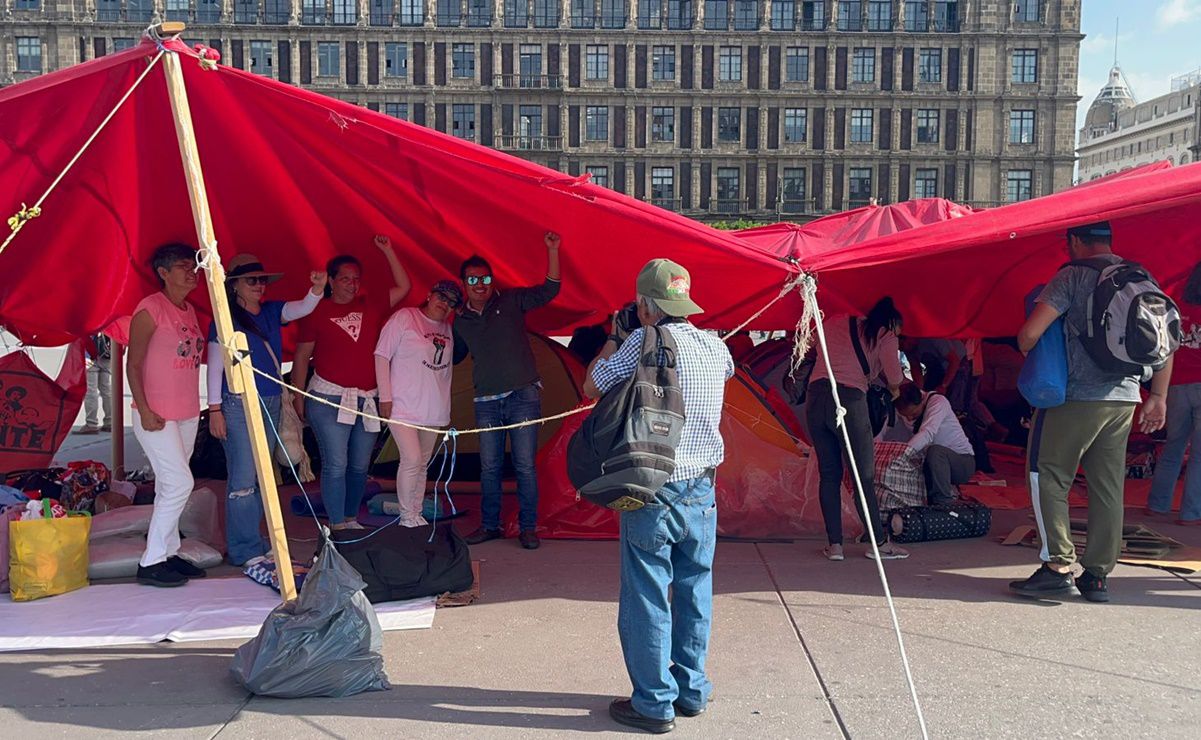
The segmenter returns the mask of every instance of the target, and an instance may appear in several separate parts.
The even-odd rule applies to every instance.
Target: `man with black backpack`
[[[1068,345],[1068,377],[1065,404],[1037,411],[1032,419],[1028,450],[1028,477],[1041,543],[1043,565],[1029,578],[1009,584],[1019,595],[1041,597],[1074,592],[1071,568],[1077,558],[1072,540],[1067,495],[1082,465],[1089,489],[1087,549],[1079,559],[1083,569],[1074,586],[1090,602],[1108,602],[1107,577],[1115,566],[1121,548],[1126,449],[1136,406],[1141,402],[1140,381],[1151,379],[1150,395],[1142,407],[1140,427],[1147,434],[1164,425],[1173,354],[1180,341],[1179,312],[1145,269],[1112,253],[1112,233],[1108,221],[1068,229],[1067,246],[1071,261],[1060,269],[1038,296],[1035,308],[1017,336],[1020,350],[1029,352],[1055,320],[1063,316]]]
[[[610,706],[610,716],[622,724],[658,734],[673,730],[676,715],[691,717],[704,713],[712,688],[705,672],[712,613],[712,566],[716,537],[715,470],[725,457],[720,429],[725,383],[735,373],[731,354],[719,338],[692,325],[686,318],[703,310],[690,298],[691,285],[689,271],[667,259],[649,261],[637,277],[637,325],[663,328],[671,339],[650,352],[663,367],[673,363],[683,401],[684,419],[670,476],[649,502],[621,511],[621,582],[618,625],[624,658],[633,688],[630,699],[616,699]],[[614,319],[614,332],[587,374],[585,393],[592,399],[623,386],[649,360],[643,356],[645,328],[637,328],[632,316],[619,313]],[[674,430],[671,421],[664,418],[649,425],[649,432],[669,439]],[[647,384],[648,392],[668,394],[675,389]],[[620,457],[609,460],[606,471],[620,467]],[[664,357],[666,344],[675,344],[673,357]],[[626,458],[647,459],[636,450]]]

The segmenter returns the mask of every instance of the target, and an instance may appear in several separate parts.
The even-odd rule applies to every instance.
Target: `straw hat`
[[[265,271],[263,264],[254,254],[243,253],[235,256],[230,260],[226,268],[226,280],[230,281],[238,278],[259,276],[266,277],[269,284],[281,279],[284,273],[272,273]]]

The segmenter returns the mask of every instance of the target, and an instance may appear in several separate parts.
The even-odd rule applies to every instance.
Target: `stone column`
[[[301,0],[291,0],[290,9],[289,26],[296,26],[300,24],[301,6]],[[298,47],[300,41],[297,39],[293,46]],[[227,2],[226,4],[226,8],[230,7],[231,3]]]

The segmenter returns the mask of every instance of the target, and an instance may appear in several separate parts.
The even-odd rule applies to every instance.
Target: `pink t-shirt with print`
[[[391,419],[420,425],[441,426],[449,424],[452,373],[453,337],[450,323],[446,321],[435,321],[425,316],[418,307],[399,309],[383,326],[374,354],[390,361],[390,377],[393,406]]]
[[[199,377],[204,345],[204,336],[200,331],[194,306],[187,302],[182,309],[176,306],[161,292],[156,292],[142,300],[135,309],[134,316],[145,310],[154,321],[155,329],[149,343],[144,368],[143,387],[147,402],[152,410],[166,420],[182,421],[198,417],[200,413],[199,390]]]

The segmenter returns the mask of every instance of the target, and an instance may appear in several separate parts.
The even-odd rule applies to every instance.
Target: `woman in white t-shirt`
[[[450,421],[453,339],[449,317],[463,301],[462,290],[456,281],[444,280],[435,284],[422,306],[403,308],[394,313],[382,329],[375,351],[375,360],[381,415],[396,422],[427,427],[446,427]],[[397,492],[401,525],[411,527],[428,524],[422,515],[427,465],[437,439],[437,433],[393,423],[389,427],[398,448]]]

